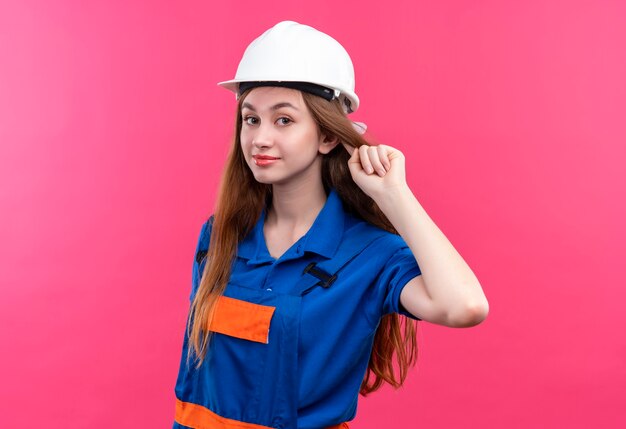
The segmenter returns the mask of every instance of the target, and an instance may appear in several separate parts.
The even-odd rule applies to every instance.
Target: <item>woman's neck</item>
[[[293,229],[303,229],[308,230],[323,207],[327,198],[322,182],[321,181],[309,181],[295,185],[273,185],[272,190],[272,204],[266,218],[266,224]]]

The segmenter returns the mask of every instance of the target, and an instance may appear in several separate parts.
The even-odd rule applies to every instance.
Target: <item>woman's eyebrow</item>
[[[281,102],[271,107],[271,110],[277,110],[283,107],[289,107],[296,110],[300,110],[298,108],[291,104],[287,102]]]
[[[292,108],[296,110],[300,110],[289,102],[281,102],[276,104],[269,109],[273,110],[277,110],[284,107],[288,107]],[[242,108],[247,108],[253,111],[257,111],[256,110],[250,103],[246,102],[244,102],[242,106]]]

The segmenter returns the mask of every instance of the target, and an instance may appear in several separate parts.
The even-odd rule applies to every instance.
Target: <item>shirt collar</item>
[[[334,256],[343,235],[345,214],[341,199],[335,190],[331,189],[324,205],[308,232],[299,240],[302,247],[303,252],[312,252],[327,258]],[[266,210],[264,209],[252,230],[239,245],[237,256],[249,260],[249,263],[261,263],[275,261],[267,249],[263,232]]]

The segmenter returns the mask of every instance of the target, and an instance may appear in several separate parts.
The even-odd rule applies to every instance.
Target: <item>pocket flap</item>
[[[224,296],[220,296],[216,304],[213,316],[209,328],[211,331],[247,340],[267,344],[269,340],[269,333],[270,323],[275,310],[275,307],[256,304],[249,302]]]

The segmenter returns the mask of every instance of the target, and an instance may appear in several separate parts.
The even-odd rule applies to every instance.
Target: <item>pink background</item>
[[[488,321],[474,329],[458,330],[423,324],[419,334],[422,357],[403,390],[386,389],[362,401],[352,428],[626,428],[626,322],[624,282],[626,113],[626,3],[622,1],[387,1],[374,3],[330,1],[280,3],[240,1],[231,4],[197,1],[3,1],[0,6],[0,345],[0,405],[3,428],[169,428],[173,417],[174,393],[190,287],[193,252],[200,225],[213,208],[216,187],[233,126],[235,99],[215,83],[233,76],[243,50],[252,39],[280,20],[290,19],[311,25],[336,37],[348,50],[354,60],[362,106],[354,118],[368,123],[374,139],[399,148],[407,154],[410,184],[419,200],[477,274],[491,303]]]

